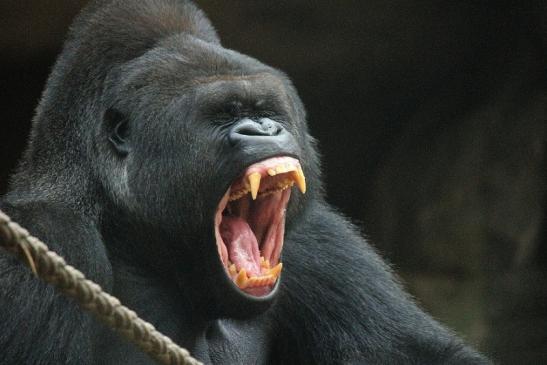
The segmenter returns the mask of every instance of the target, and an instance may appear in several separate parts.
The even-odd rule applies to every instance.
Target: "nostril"
[[[281,129],[281,128],[278,124],[278,123],[268,118],[260,118],[259,122],[262,128],[266,133],[267,135],[272,136],[278,135]]]

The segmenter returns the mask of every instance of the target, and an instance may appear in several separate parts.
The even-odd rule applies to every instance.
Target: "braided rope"
[[[85,278],[84,274],[71,266],[66,264],[63,258],[53,252],[42,242],[16,223],[0,210],[0,246],[17,255],[41,279],[54,286],[67,296],[74,299],[86,310],[92,313],[97,318],[136,345],[144,352],[160,363],[168,365],[197,365],[202,364],[190,355],[188,351],[175,344],[171,339],[157,331],[154,326],[138,317],[135,312],[122,305],[118,299],[103,291],[99,285]]]

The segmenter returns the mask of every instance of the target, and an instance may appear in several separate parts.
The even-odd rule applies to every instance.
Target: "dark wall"
[[[547,226],[545,222],[547,202],[547,69],[545,64],[547,7],[541,1],[416,1],[390,0],[292,1],[206,0],[198,1],[216,25],[225,46],[247,53],[290,74],[308,109],[311,130],[320,141],[330,201],[361,225],[374,244],[393,262],[408,287],[431,312],[502,363],[547,363]],[[70,21],[85,1],[63,0],[2,1],[0,5],[0,73],[2,81],[0,119],[0,192],[5,191],[7,178],[23,148],[36,102]]]

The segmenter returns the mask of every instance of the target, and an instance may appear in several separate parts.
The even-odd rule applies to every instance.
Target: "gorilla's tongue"
[[[228,249],[230,259],[235,265],[238,270],[244,268],[249,276],[259,276],[261,273],[261,265],[260,254],[257,239],[250,226],[243,218],[237,217],[232,217],[224,216],[220,226],[220,233],[222,238]]]

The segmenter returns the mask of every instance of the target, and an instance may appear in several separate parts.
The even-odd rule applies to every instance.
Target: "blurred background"
[[[311,131],[320,141],[329,201],[359,225],[380,252],[392,262],[407,288],[428,311],[501,364],[547,364],[547,86],[547,6],[544,1],[422,0],[342,0],[338,1],[198,0],[217,28],[225,46],[248,54],[289,73],[307,107]],[[35,106],[70,23],[86,1],[70,0],[1,0],[0,13],[0,194],[5,192],[8,177],[24,147]]]

